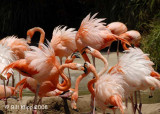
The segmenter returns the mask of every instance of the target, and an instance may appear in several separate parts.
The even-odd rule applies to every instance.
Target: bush
[[[159,20],[157,21],[152,22],[151,27],[152,27],[149,34],[143,36],[141,42],[141,49],[145,52],[151,55],[149,55],[149,56],[151,60],[155,63],[155,69],[160,72],[160,22]]]

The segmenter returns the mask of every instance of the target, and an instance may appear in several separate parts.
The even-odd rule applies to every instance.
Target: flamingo
[[[113,22],[111,23],[106,26],[111,32],[111,33],[119,36],[119,35],[124,33],[127,32],[127,28],[125,24],[121,22]],[[119,42],[118,40],[117,49],[117,56],[119,59]],[[107,52],[108,54],[108,59],[109,57],[109,56],[111,45],[110,45]]]
[[[38,47],[41,48],[41,45],[39,44],[43,43],[44,43],[45,35],[45,33],[43,29],[39,27],[35,27],[30,29],[27,31],[27,40],[26,38],[27,42],[27,43],[31,43],[31,39],[33,36],[35,32],[40,32],[41,33],[40,38],[40,39]]]
[[[68,58],[67,57],[70,55],[76,50],[77,50],[75,42],[75,38],[77,30],[76,32],[75,29],[76,28],[68,28],[67,30],[67,26],[61,27],[63,26],[59,26],[57,27],[53,30],[53,32],[51,42],[51,46],[53,47],[55,51],[55,55],[59,57],[61,65],[62,63],[62,58],[64,57]]]
[[[29,46],[26,41],[27,40],[20,38],[22,39],[18,39],[18,37],[14,36],[8,36],[6,37],[1,40],[0,39],[0,44],[5,45],[6,44],[9,48],[10,46],[10,48],[16,56],[18,60],[19,59],[23,59],[24,57],[24,51],[30,50],[29,47]]]
[[[139,47],[141,38],[141,34],[137,31],[135,30],[131,30],[129,31],[128,31],[120,35],[121,38],[126,39],[129,43],[134,45],[135,47]],[[121,42],[124,50],[127,50],[128,49],[125,43]]]
[[[16,60],[16,56],[12,53],[14,52],[10,50],[9,47],[5,46],[8,44],[5,43],[4,45],[0,44],[0,73],[1,73],[3,74],[0,74],[0,78],[3,80],[4,86],[3,85],[4,89],[2,90],[5,90],[5,94],[7,98],[7,94],[8,90],[6,90],[6,87],[5,80],[8,80],[7,82],[7,86],[9,82],[9,78],[12,76],[12,86],[14,86],[14,83],[13,72],[14,74],[13,69],[11,69],[7,72],[6,73],[6,74],[3,73],[2,72],[5,66],[6,66],[12,62]],[[7,99],[6,97],[5,105],[7,105]]]
[[[152,64],[153,66],[153,63],[149,60],[147,60],[143,57],[147,55],[143,53],[139,53],[141,50],[137,48],[130,48],[129,50],[125,51],[126,53],[120,58],[119,63],[110,69],[107,74],[104,75],[99,78],[99,77],[94,66],[87,62],[85,66],[87,69],[88,70],[89,69],[95,76],[95,78],[88,82],[88,88],[92,95],[93,98],[95,95],[95,99],[98,105],[100,106],[104,113],[105,113],[105,110],[107,107],[115,109],[118,105],[119,109],[120,107],[121,113],[124,113],[123,109],[122,100],[126,97],[128,96],[135,91],[140,90],[144,90],[150,87],[155,87],[160,88],[160,82],[155,78],[150,75],[151,71],[152,73],[152,68],[148,65]],[[95,89],[92,87],[93,83],[95,83]]]
[[[57,26],[53,31],[51,42],[51,44],[55,51],[55,55],[59,57],[61,65],[62,65],[62,58],[64,57],[68,58],[67,57],[77,50],[75,42],[75,38],[77,30],[76,32],[75,29],[76,28],[68,28],[67,30],[67,26]],[[70,77],[70,73],[68,68],[69,79]]]
[[[109,24],[105,27],[108,28],[111,32],[112,33],[116,35],[119,35],[123,33],[127,32],[127,28],[125,24],[121,22],[113,22]]]

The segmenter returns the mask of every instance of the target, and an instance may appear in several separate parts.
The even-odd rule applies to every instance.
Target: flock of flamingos
[[[74,28],[68,28],[65,26],[59,26],[54,29],[51,41],[47,41],[47,45],[43,44],[45,37],[45,32],[40,27],[35,27],[27,31],[27,39],[18,38],[15,36],[9,36],[0,40],[0,77],[3,81],[5,85],[0,85],[0,99],[5,99],[5,103],[7,106],[7,98],[16,95],[19,91],[19,97],[22,98],[22,92],[24,88],[28,88],[30,90],[35,93],[35,97],[33,105],[34,106],[38,103],[42,103],[42,98],[45,97],[62,95],[64,97],[71,97],[71,105],[72,109],[77,109],[76,105],[78,98],[78,88],[80,81],[90,73],[93,73],[94,77],[88,83],[88,89],[91,94],[91,105],[92,113],[95,113],[95,103],[101,108],[104,114],[106,109],[107,108],[112,109],[115,114],[115,109],[119,109],[122,114],[126,111],[124,109],[127,107],[127,100],[128,98],[131,102],[134,114],[137,110],[140,114],[141,112],[142,103],[137,104],[137,98],[140,97],[140,90],[144,90],[149,88],[152,91],[157,88],[160,88],[160,81],[158,80],[160,76],[152,67],[154,64],[144,52],[138,47],[140,42],[141,36],[139,32],[134,30],[127,31],[126,25],[120,22],[112,22],[106,26],[105,19],[103,18],[96,18],[97,13],[92,16],[90,14],[85,17],[82,21],[80,27],[77,32]],[[110,47],[113,41],[120,41],[125,51],[123,55],[119,60],[117,64],[108,70],[108,64],[107,60],[99,51],[104,48]],[[65,68],[76,70],[85,71],[76,79],[75,88],[71,90],[71,78],[67,76],[63,72]],[[12,77],[12,81],[14,84],[14,70],[18,71],[22,75],[26,77],[21,80],[21,77],[19,77],[19,81],[15,87],[8,86],[8,82],[10,77]],[[38,47],[34,46],[29,46],[31,39],[36,31],[39,31],[41,34],[39,43]],[[95,58],[100,59],[104,63],[104,67],[98,72],[96,71],[95,62]],[[82,64],[74,63],[74,59],[79,58],[79,52],[86,63]],[[87,55],[90,54],[93,58],[93,63],[92,65]],[[66,57],[65,63],[62,64],[62,57]],[[32,113],[37,113],[37,110],[33,108]],[[58,56],[60,61],[56,60],[56,56]],[[59,81],[60,76],[64,81]],[[72,93],[70,94],[66,94],[66,91]],[[39,101],[37,100],[39,95]],[[123,104],[124,101],[126,104]]]

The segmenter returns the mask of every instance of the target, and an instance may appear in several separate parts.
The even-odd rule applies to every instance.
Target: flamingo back
[[[146,89],[151,86],[155,87],[159,86],[159,85],[155,78],[151,77],[150,74],[153,70],[152,65],[154,65],[154,63],[148,59],[146,59],[147,54],[144,54],[141,49],[137,48],[128,48],[130,49],[125,51],[126,53],[120,58],[119,62],[116,66],[112,72],[119,72],[119,68],[122,72],[123,76],[128,84],[132,87],[131,91],[142,90]],[[148,80],[153,81],[152,84]]]
[[[104,42],[103,38],[106,38],[107,34],[110,33],[111,33],[109,29],[107,29],[105,25],[107,24],[104,22],[102,22],[106,19],[104,18],[96,18],[94,17],[98,14],[96,13],[92,16],[90,16],[90,14],[85,17],[81,23],[81,25],[76,36],[77,41],[80,38],[82,42],[83,42],[87,45],[93,47],[91,48],[100,49],[102,44],[104,44]]]
[[[95,86],[95,96],[96,102],[104,111],[109,105],[113,105],[114,104],[110,104],[110,100],[111,96],[118,95],[119,95],[124,98],[124,96],[129,87],[128,88],[128,84],[124,81],[123,77],[116,75],[118,74],[112,74],[114,75],[106,74],[108,75],[104,74],[106,75],[102,75],[96,83]]]
[[[75,28],[71,28],[67,29],[67,26],[61,27],[63,26],[60,26],[56,27],[53,31],[52,37],[51,44],[53,47],[55,51],[56,56],[63,57],[63,56],[68,57],[73,51],[77,49],[76,46],[75,42],[75,38],[77,31],[75,31]]]
[[[116,35],[119,35],[123,33],[127,32],[127,28],[126,25],[120,22],[113,22],[109,24],[108,23],[107,27],[110,31],[111,30],[112,33]]]

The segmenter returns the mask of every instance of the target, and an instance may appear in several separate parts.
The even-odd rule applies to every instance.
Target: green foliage
[[[159,20],[157,21],[151,22],[153,23],[149,25],[152,26],[152,27],[149,34],[143,36],[141,42],[142,46],[141,44],[141,47],[144,52],[151,54],[150,55],[151,60],[155,63],[155,69],[159,71],[160,71],[160,22]]]

